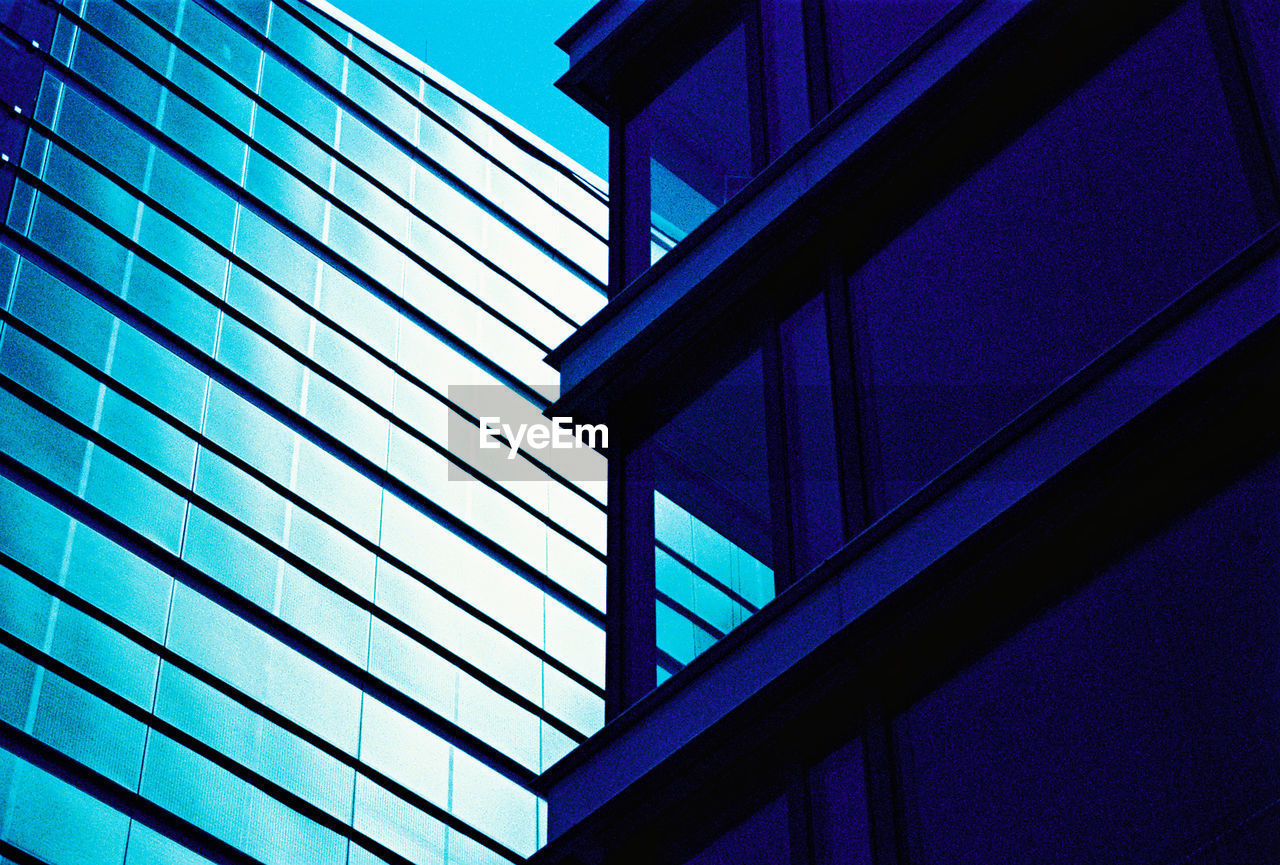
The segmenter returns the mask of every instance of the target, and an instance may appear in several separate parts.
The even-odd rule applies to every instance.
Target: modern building
[[[520,862],[542,843],[546,817],[533,780],[603,723],[604,487],[524,449],[518,481],[459,458],[449,434],[493,394],[540,413],[558,379],[543,357],[604,303],[607,212],[601,184],[489,108],[324,4],[287,0],[14,0],[0,4],[0,177],[5,214],[0,234],[0,861],[31,865],[251,863],[326,865]]]
[[[602,0],[560,40],[571,60],[560,86],[611,126],[609,304],[551,355],[564,389],[552,411],[610,423],[606,726],[538,779],[549,808],[549,842],[532,860],[540,865],[758,865],[1034,863],[1271,863],[1280,861],[1280,433],[1280,5],[1272,0],[643,0]]]

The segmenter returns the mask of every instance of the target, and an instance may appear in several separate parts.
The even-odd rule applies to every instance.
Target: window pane
[[[854,93],[956,4],[954,0],[824,0],[823,8],[831,92],[833,106],[838,105]]]
[[[763,91],[768,128],[769,154],[771,158],[778,156],[803,135],[810,127],[808,84],[805,43],[803,0],[761,0],[762,45],[763,53]]]
[[[656,638],[659,649],[682,666],[770,599],[774,593],[769,479],[766,452],[763,360],[758,349],[658,430],[638,451],[652,467],[654,495],[655,569],[658,611]]]
[[[1280,787],[1275,731],[1280,725],[1280,633],[1273,624],[1280,615],[1280,551],[1274,541],[1280,531],[1280,460],[1274,457],[1100,569],[1097,577],[903,712],[892,725],[902,758],[903,798],[911,862],[1050,864],[1091,862],[1163,863],[1182,860],[1192,850],[1202,853],[1214,840],[1249,834],[1251,818],[1273,805]],[[1207,855],[1200,862],[1258,861]]]
[[[1185,6],[1044,117],[852,276],[853,318],[868,416],[874,425],[872,463],[882,474],[878,508],[891,508],[1194,283],[1255,236],[1257,221],[1198,4]]]
[[[797,576],[807,572],[836,550],[844,540],[840,479],[837,458],[836,429],[827,327],[825,297],[818,295],[780,325],[780,347],[792,517],[794,566]]]
[[[791,857],[787,802],[785,796],[768,804],[723,834],[702,851],[687,861],[685,865],[789,865]]]
[[[650,206],[654,229],[676,240],[684,237],[746,184],[752,173],[751,131],[748,104],[745,29],[739,24],[632,120],[628,128],[628,144],[637,151],[636,160],[647,159],[650,179]]]

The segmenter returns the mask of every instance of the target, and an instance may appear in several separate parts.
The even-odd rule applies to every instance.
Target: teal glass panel
[[[76,608],[64,604],[59,606],[52,620],[52,633],[46,650],[49,654],[144,709],[150,707],[158,662],[152,654],[110,627]],[[77,535],[84,530],[84,526],[77,526]]]
[[[446,830],[443,825],[362,776],[357,778],[354,827],[359,831],[415,862],[446,862]]]
[[[198,739],[345,822],[350,821],[354,770],[259,716],[207,684],[169,664],[161,668],[155,713]]]
[[[81,31],[77,37],[70,64],[72,68],[144,121],[156,121],[161,89],[160,84],[147,76],[88,32]]]
[[[360,693],[352,686],[210,601],[183,586],[175,589],[169,641],[174,650],[208,670],[250,696],[264,703],[348,752],[355,753],[358,734]]]
[[[346,61],[335,48],[282,7],[274,6],[266,33],[272,42],[284,49],[288,55],[299,61],[326,82],[337,85],[342,79]]]
[[[182,51],[175,51],[169,76],[174,86],[195,97],[204,105],[242,131],[249,132],[252,103],[247,96],[235,88],[207,67]]]
[[[407,100],[405,95],[388,86],[357,63],[349,63],[346,72],[345,93],[406,141],[413,144],[415,135],[417,109]]]
[[[85,458],[85,441],[7,391],[0,389],[0,450],[57,484],[74,492],[78,485],[81,471]]]
[[[229,246],[232,238],[236,206],[232,200],[223,194],[210,182],[168,153],[157,148],[151,161],[147,191],[161,203],[222,245]]]
[[[325,142],[332,144],[335,140],[337,110],[334,104],[272,56],[267,55],[263,62],[259,92],[266,101],[282,111]]]
[[[260,607],[272,610],[277,593],[278,557],[201,508],[193,506],[188,513],[182,556],[191,565]]]
[[[255,116],[253,133],[254,138],[265,150],[280,157],[303,174],[323,185],[328,186],[329,165],[332,158],[317,145],[276,115],[262,108]]]
[[[315,193],[286,170],[261,153],[253,152],[249,156],[244,189],[262,200],[290,223],[317,238],[321,237],[325,220],[326,207]]]
[[[362,715],[360,758],[367,765],[379,771],[430,801],[447,808],[451,787],[451,746],[429,731],[366,695]]]
[[[3,799],[8,818],[3,839],[52,865],[117,865],[123,858],[129,824],[129,818],[66,782],[0,750],[0,761],[11,767],[11,785]],[[77,831],[67,831],[67,826],[74,826]]]
[[[139,822],[134,821],[129,830],[129,839],[125,865],[213,865],[209,861],[183,846]]]
[[[141,722],[53,673],[45,671],[38,687],[38,701],[32,733],[38,739],[91,769],[124,786],[132,788],[137,784],[141,767],[146,728]]]
[[[73,87],[62,88],[55,123],[52,108],[45,122],[87,154],[95,162],[127,182],[140,186],[144,182],[149,156],[153,149],[146,140],[132,132],[109,112],[100,107]]]
[[[163,642],[173,578],[146,562],[129,553],[104,536],[81,523],[76,528],[70,547],[65,585],[71,591],[154,640]]]
[[[219,312],[207,299],[148,261],[137,256],[129,256],[128,282],[122,293],[131,306],[206,353],[213,353]],[[198,279],[203,282],[213,283],[213,290],[219,294],[223,264],[221,260],[209,259],[206,266],[197,265],[198,258],[193,257],[185,259],[176,259],[184,264],[188,274],[203,270]],[[207,249],[176,233],[172,236],[178,248],[185,247],[207,253]]]
[[[118,245],[103,238],[99,232],[63,206],[41,195],[37,198],[32,220],[31,239],[55,257],[79,271],[89,282],[114,291],[118,290],[125,263],[125,251]]]
[[[184,4],[181,24],[176,33],[193,46],[200,55],[230,74],[241,83],[251,88],[255,85],[261,52],[230,26],[198,3],[188,2]],[[259,4],[265,8],[266,2]]]
[[[23,520],[0,520],[0,551],[44,575],[57,574],[61,566],[71,521],[66,515],[8,479],[0,476],[0,512],[22,514]]]

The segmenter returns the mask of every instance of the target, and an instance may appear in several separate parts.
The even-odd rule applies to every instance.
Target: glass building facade
[[[450,418],[469,417],[451,387],[497,387],[541,410],[558,378],[542,357],[602,306],[607,214],[601,185],[434,73],[390,49],[329,8],[293,0],[21,0],[0,5],[4,225],[0,230],[0,863],[499,863],[523,860],[541,845],[546,819],[531,780],[603,723],[604,484],[573,480],[521,452],[540,480],[506,481],[460,461],[447,447]]]

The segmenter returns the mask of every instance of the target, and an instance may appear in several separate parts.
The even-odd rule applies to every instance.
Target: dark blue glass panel
[[[791,858],[788,823],[788,811],[785,797],[773,801],[750,816],[718,838],[701,852],[687,861],[686,865],[789,865]]]
[[[893,723],[902,759],[903,801],[913,862],[1046,864],[1091,862],[1259,862],[1271,859],[1182,858],[1208,840],[1256,830],[1256,816],[1280,794],[1280,755],[1275,744],[1280,722],[1280,630],[1274,626],[1280,614],[1280,459],[1274,458],[1124,554],[1089,584],[909,709]]]
[[[771,158],[778,156],[803,135],[810,127],[810,120],[803,6],[803,0],[761,0],[760,8],[762,36],[763,90],[768,131],[769,154]]]
[[[1280,3],[1275,0],[1236,0],[1235,22],[1241,38],[1250,70],[1254,77],[1253,83],[1265,121],[1270,127],[1273,160],[1278,163],[1276,167],[1280,170],[1280,130]]]
[[[833,106],[838,105],[864,85],[881,69],[901,53],[956,4],[955,0],[824,0],[823,9],[831,93]]]
[[[1257,232],[1257,220],[1199,6],[1185,5],[991,160],[851,277],[852,310],[867,411],[875,431],[872,460],[883,474],[879,506],[891,508],[1247,244]]]
[[[762,356],[758,349],[670,420],[641,447],[653,470],[657,641],[667,667],[683,665],[773,597],[772,542]]]
[[[871,865],[869,816],[862,739],[854,739],[829,755],[809,770],[809,793],[813,852],[816,865]]]
[[[796,574],[804,574],[833,552],[844,541],[844,531],[835,432],[834,404],[827,331],[825,298],[820,294],[782,323],[780,330],[781,361],[789,463],[794,562]]]
[[[647,154],[653,228],[676,240],[684,237],[748,182],[752,173],[752,158],[744,26],[739,25],[686,71],[631,121],[629,135],[634,146]]]

